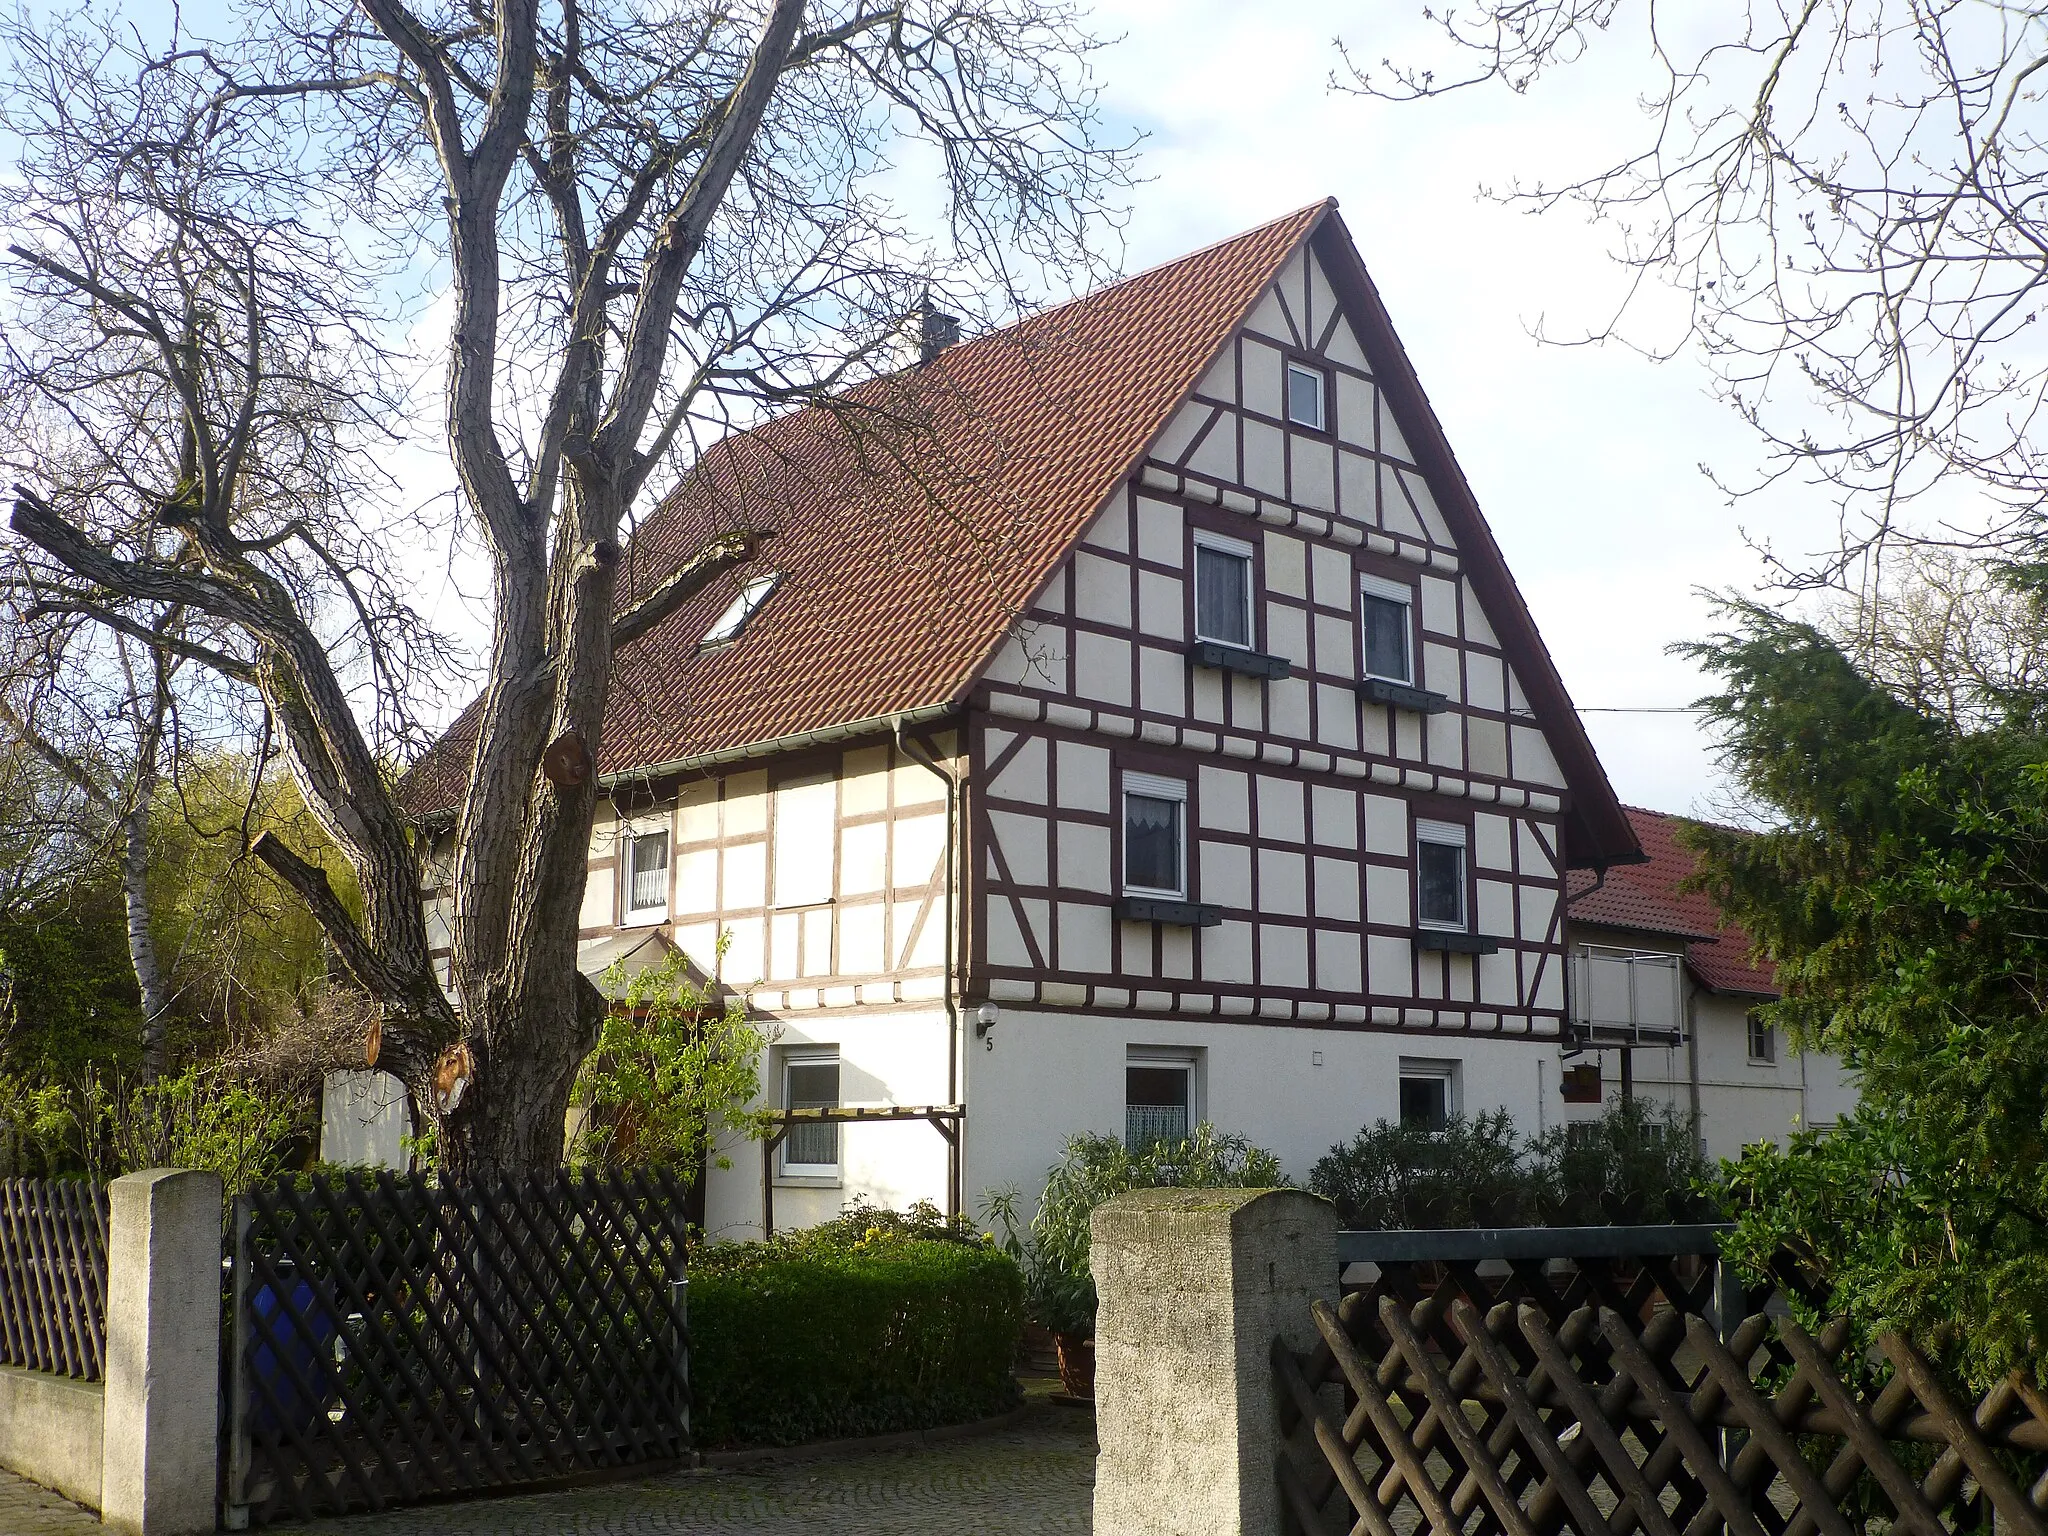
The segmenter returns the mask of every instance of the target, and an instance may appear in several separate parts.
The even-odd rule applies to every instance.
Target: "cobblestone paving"
[[[740,1469],[709,1469],[538,1495],[423,1506],[382,1516],[364,1516],[295,1528],[298,1536],[641,1536],[687,1532],[694,1536],[814,1536],[820,1530],[852,1536],[1082,1536],[1090,1530],[1095,1452],[1091,1414],[1043,1404],[1013,1429],[913,1450],[869,1452],[831,1459],[787,1460]],[[71,1536],[68,1527],[50,1527],[50,1536]]]
[[[853,1536],[1026,1536],[1084,1536],[1090,1529],[1095,1451],[1091,1414],[1041,1404],[1013,1429],[916,1450],[885,1451],[814,1460],[788,1459],[742,1469],[705,1470],[531,1496],[442,1504],[297,1528],[301,1536],[650,1536],[673,1531],[715,1536],[810,1536],[821,1530]],[[0,1536],[83,1536],[103,1530],[96,1516],[49,1491],[0,1469]]]
[[[54,1493],[4,1470],[0,1470],[0,1536],[83,1536],[87,1533],[99,1533],[103,1529],[97,1516]]]

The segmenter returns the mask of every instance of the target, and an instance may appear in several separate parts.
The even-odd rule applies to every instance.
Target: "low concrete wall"
[[[0,1465],[81,1504],[98,1510],[102,1495],[104,1386],[14,1367],[0,1366]]]

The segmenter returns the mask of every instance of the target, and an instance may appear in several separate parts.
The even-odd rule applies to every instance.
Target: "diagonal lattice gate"
[[[236,1202],[224,1505],[229,1528],[345,1513],[673,1460],[688,1448],[684,1182],[660,1171],[606,1176],[561,1174],[443,1189],[386,1174],[287,1177]]]
[[[1936,1536],[1969,1530],[2048,1536],[2048,1399],[2016,1377],[1971,1404],[1961,1404],[1908,1339],[1887,1333],[1868,1352],[1854,1349],[1841,1319],[1812,1334],[1763,1297],[1732,1294],[1723,1326],[1709,1319],[1708,1284],[1655,1284],[1652,1266],[1534,1264],[1493,1263],[1490,1277],[1477,1264],[1385,1265],[1377,1282],[1313,1311],[1319,1344],[1300,1354],[1276,1340],[1273,1357],[1283,1430],[1291,1439],[1275,1470],[1292,1529],[1312,1535],[1403,1536],[1418,1530],[1474,1536],[1631,1536],[1846,1536],[1878,1528]]]

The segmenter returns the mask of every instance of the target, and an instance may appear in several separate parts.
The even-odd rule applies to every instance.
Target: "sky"
[[[1564,334],[1597,324],[1621,296],[1622,272],[1607,256],[1612,235],[1572,210],[1533,216],[1478,196],[1481,183],[1562,178],[1626,147],[1642,121],[1633,104],[1645,51],[1627,36],[1604,37],[1579,65],[1522,96],[1487,87],[1420,104],[1386,104],[1328,90],[1338,30],[1360,58],[1417,57],[1429,44],[1419,5],[1408,0],[1348,0],[1344,5],[1246,5],[1225,0],[1106,0],[1095,9],[1099,32],[1121,38],[1098,59],[1108,116],[1144,130],[1143,174],[1128,230],[1128,269],[1136,271],[1326,196],[1335,197],[1616,788],[1626,802],[1667,811],[1712,813],[1727,791],[1695,715],[1635,711],[1689,706],[1709,685],[1666,646],[1710,632],[1713,618],[1698,590],[1755,589],[1763,568],[1744,531],[1791,551],[1825,547],[1835,521],[1825,494],[1799,488],[1731,506],[1700,465],[1740,477],[1761,462],[1750,430],[1707,394],[1708,376],[1695,357],[1655,363],[1623,347],[1558,347],[1531,338],[1538,321]]]
[[[1615,786],[1628,803],[1684,813],[1727,809],[1727,789],[1691,704],[1708,686],[1695,667],[1666,648],[1712,629],[1704,590],[1755,590],[1763,569],[1744,532],[1797,552],[1831,545],[1835,518],[1825,494],[1796,487],[1732,506],[1701,470],[1704,463],[1740,481],[1760,464],[1756,438],[1708,393],[1708,375],[1694,356],[1656,364],[1621,346],[1562,348],[1532,339],[1538,321],[1563,334],[1599,323],[1622,294],[1623,272],[1606,255],[1613,234],[1573,210],[1533,216],[1479,196],[1480,185],[1562,177],[1606,163],[1637,141],[1647,47],[1621,30],[1600,39],[1582,62],[1520,97],[1495,86],[1402,106],[1330,90],[1339,31],[1360,59],[1423,57],[1433,40],[1419,0],[1267,0],[1094,0],[1092,29],[1116,41],[1096,57],[1107,133],[1142,132],[1141,175],[1125,230],[1124,270],[1136,271],[1334,195]],[[423,561],[419,599],[448,630],[481,636],[487,625],[486,580],[474,550]],[[432,432],[406,450],[402,475],[414,500],[446,484],[447,468]]]

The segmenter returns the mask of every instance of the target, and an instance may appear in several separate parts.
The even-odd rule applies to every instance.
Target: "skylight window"
[[[729,606],[705,634],[700,642],[700,649],[707,650],[731,643],[738,637],[754,615],[778,586],[782,578],[781,573],[770,573],[748,580]]]

